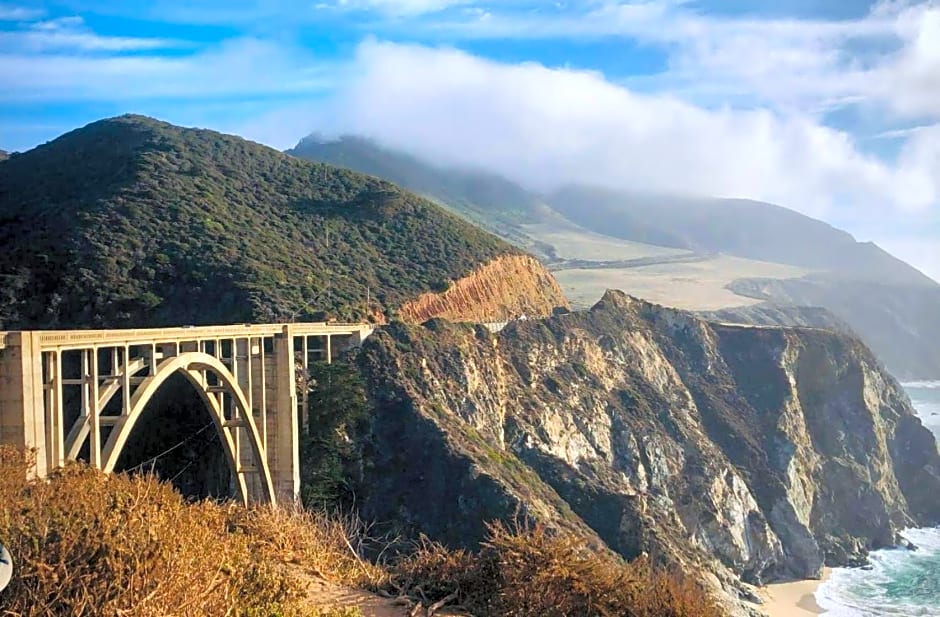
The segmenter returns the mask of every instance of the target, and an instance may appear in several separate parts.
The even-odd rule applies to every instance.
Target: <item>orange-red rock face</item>
[[[550,315],[555,306],[569,307],[568,302],[561,288],[547,269],[533,257],[525,255],[505,255],[496,258],[467,276],[456,281],[446,291],[439,293],[425,293],[400,308],[399,317],[405,322],[420,323],[435,317],[456,321],[495,322],[510,320],[522,315],[537,317]]]

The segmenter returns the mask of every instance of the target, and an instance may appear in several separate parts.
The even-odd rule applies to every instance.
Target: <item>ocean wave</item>
[[[930,380],[928,381],[920,381],[904,382],[901,384],[904,388],[923,389],[940,389],[940,381],[934,380]]]
[[[889,549],[872,552],[871,557],[871,568],[866,570],[842,568],[834,569],[829,579],[819,586],[815,598],[828,617],[891,617],[897,615],[915,617],[940,615],[940,528],[926,529],[908,529],[901,535],[919,548],[915,552],[904,549]]]
[[[909,391],[916,413],[926,427],[931,430],[938,439],[940,439],[940,391],[932,390],[926,391],[922,389],[919,395],[916,390],[912,389]]]

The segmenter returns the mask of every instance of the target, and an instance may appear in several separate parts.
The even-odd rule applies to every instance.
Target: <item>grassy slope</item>
[[[441,168],[400,151],[385,148],[370,140],[360,137],[346,136],[332,141],[311,136],[302,140],[287,153],[303,159],[327,163],[385,179],[438,202],[466,219],[527,250],[540,254],[551,248],[521,227],[523,223],[543,220],[547,210],[537,195],[498,175],[476,170]]]
[[[571,186],[558,192],[547,199],[551,206],[575,222],[590,229],[625,239],[708,253],[719,252],[740,257],[786,264],[829,272],[849,278],[909,285],[932,286],[936,284],[915,269],[872,244],[856,242],[851,235],[822,222],[776,205],[746,200],[682,198],[647,196]]]
[[[185,129],[139,116],[123,116],[89,125],[0,164],[0,294],[0,328],[84,326],[134,326],[334,317],[354,319],[379,312],[390,312],[419,293],[439,288],[498,255],[514,251],[510,246],[428,202],[386,182],[329,166],[302,161],[243,139],[202,130]]]

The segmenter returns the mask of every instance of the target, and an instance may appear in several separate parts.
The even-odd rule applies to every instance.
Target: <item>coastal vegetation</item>
[[[450,283],[500,255],[517,252],[513,247],[428,201],[381,180],[327,165],[304,161],[243,139],[203,130],[187,129],[139,116],[124,116],[93,123],[4,162],[0,167],[0,330],[99,326],[108,328],[336,318],[350,320],[383,320],[393,317],[398,307],[425,292],[446,289]]]
[[[543,529],[491,524],[489,539],[478,552],[454,551],[426,540],[418,543],[402,556],[377,566],[352,548],[361,544],[356,529],[341,518],[306,511],[262,507],[246,508],[230,502],[186,501],[168,485],[148,476],[108,475],[76,463],[43,480],[28,480],[30,456],[14,449],[0,447],[0,535],[16,560],[16,577],[0,595],[7,617],[53,617],[83,615],[134,617],[229,615],[247,617],[352,617],[363,614],[354,606],[321,606],[303,583],[313,577],[351,588],[369,589],[395,600],[404,615],[430,614],[447,605],[481,617],[624,616],[710,617],[722,614],[690,579],[652,569],[644,560],[628,565],[613,556],[586,550],[577,538],[552,534]]]
[[[551,533],[541,526],[508,525],[496,522],[489,525],[487,537],[479,552],[448,549],[442,545],[425,541],[416,552],[397,565],[390,584],[400,589],[420,589],[429,600],[454,600],[472,615],[541,617],[608,616],[631,617],[718,617],[725,614],[691,577],[655,569],[645,557],[628,564],[611,554],[586,549],[582,540],[572,535]]]
[[[307,427],[301,448],[301,468],[302,498],[305,506],[313,508],[353,507],[354,493],[351,483],[355,468],[361,461],[358,451],[357,435],[364,431],[370,409],[364,382],[358,373],[345,362],[332,363],[315,363],[310,366],[307,386],[309,390]]]
[[[128,616],[132,617],[234,615],[249,617],[302,616],[304,588],[290,564],[303,563],[327,574],[336,582],[363,585],[380,580],[380,571],[350,554],[341,524],[309,513],[263,508],[247,509],[232,503],[208,501],[188,502],[170,486],[147,476],[107,475],[76,463],[43,480],[28,480],[30,457],[6,446],[0,452],[0,536],[15,559],[16,574],[10,586],[0,594],[5,615],[21,617],[60,617],[64,615]]]

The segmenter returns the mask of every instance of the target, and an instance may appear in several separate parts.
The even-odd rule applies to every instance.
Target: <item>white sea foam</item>
[[[929,381],[918,381],[906,382],[901,384],[904,388],[909,389],[940,389],[940,381],[931,380]]]
[[[877,551],[871,554],[871,570],[840,568],[834,569],[829,579],[820,586],[816,593],[817,601],[827,617],[874,617],[903,616],[915,617],[940,615],[940,529],[910,529],[901,534],[917,546],[918,550],[894,549]]]
[[[917,546],[919,550],[895,549],[877,551],[871,554],[871,568],[866,570],[842,568],[834,569],[829,579],[818,588],[815,598],[828,617],[940,617],[940,528],[934,529],[910,529],[902,533],[903,537]],[[919,417],[940,438],[940,381],[905,383]]]

